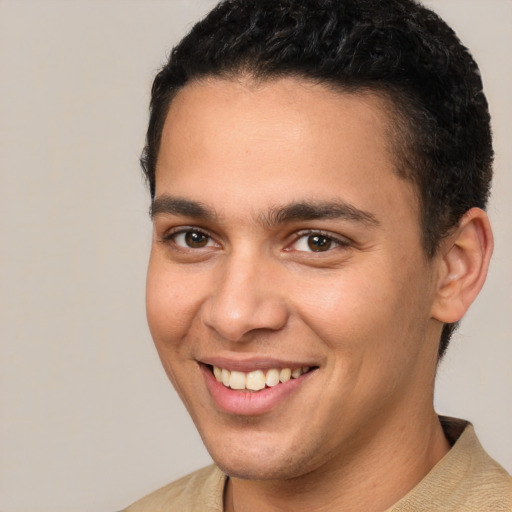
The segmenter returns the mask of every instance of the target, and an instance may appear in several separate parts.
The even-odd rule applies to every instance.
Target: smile
[[[247,416],[256,416],[269,413],[277,409],[306,387],[316,380],[314,376],[318,374],[319,366],[312,364],[280,361],[269,359],[256,358],[244,361],[217,357],[213,360],[203,361],[199,366],[214,407],[223,413]]]
[[[272,368],[265,371],[260,369],[247,372],[237,371],[232,371],[215,366],[213,366],[213,372],[217,381],[226,387],[235,390],[259,391],[267,388],[276,386],[282,383],[286,383],[291,379],[295,379],[310,371],[310,367],[307,366],[298,368]]]

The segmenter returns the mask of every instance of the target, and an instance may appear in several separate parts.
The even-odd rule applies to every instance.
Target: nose
[[[214,281],[214,285],[207,301],[203,305],[203,322],[224,339],[232,342],[247,341],[257,332],[265,332],[278,331],[285,326],[289,316],[287,304],[279,284],[279,272],[278,263],[255,257],[231,255],[217,271]]]

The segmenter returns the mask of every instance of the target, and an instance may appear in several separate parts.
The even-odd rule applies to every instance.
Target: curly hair
[[[194,27],[172,51],[168,61],[155,78],[152,88],[149,124],[141,162],[153,199],[155,192],[155,171],[163,127],[170,103],[176,93],[190,81],[211,77],[231,78],[241,74],[248,74],[259,80],[291,76],[309,79],[347,93],[370,91],[385,97],[390,105],[390,116],[397,173],[415,185],[420,205],[422,241],[427,258],[434,256],[441,240],[457,226],[463,214],[473,207],[486,208],[491,183],[493,153],[489,111],[478,66],[450,27],[433,12],[413,0],[224,0]],[[457,324],[445,324],[438,351],[441,358]]]

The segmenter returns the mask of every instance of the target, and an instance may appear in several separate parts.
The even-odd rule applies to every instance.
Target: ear
[[[485,281],[489,264],[493,249],[493,236],[488,217],[484,211],[478,208],[472,208],[462,217],[456,230],[443,241],[438,253],[439,261],[439,271],[436,286],[436,294],[432,309],[432,317],[444,323],[454,323],[461,319],[480,291]]]

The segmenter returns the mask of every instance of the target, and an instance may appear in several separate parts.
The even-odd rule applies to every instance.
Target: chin
[[[246,480],[268,481],[269,480],[285,480],[294,478],[300,476],[303,472],[294,471],[287,465],[283,468],[285,460],[275,461],[262,460],[258,461],[250,460],[230,460],[213,458],[219,468],[230,477]]]
[[[205,443],[212,458],[220,469],[231,477],[247,480],[284,480],[299,477],[312,470],[310,466],[312,462],[311,458],[297,449],[290,446],[283,446],[282,442],[277,445],[270,441],[256,443],[242,442],[237,446],[233,443],[222,446],[218,438],[212,443]]]

